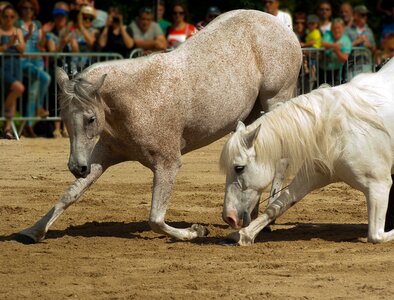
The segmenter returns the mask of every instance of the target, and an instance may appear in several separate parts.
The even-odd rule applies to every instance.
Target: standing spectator
[[[335,18],[332,22],[331,30],[326,32],[323,37],[322,46],[326,49],[325,54],[325,58],[320,65],[320,73],[319,80],[320,80],[319,84],[326,83],[333,85],[337,85],[342,83],[345,78],[342,73],[343,64],[347,61],[352,50],[352,44],[348,36],[344,35],[345,28],[344,21],[339,18]]]
[[[69,11],[69,7],[67,3],[61,1],[55,3],[52,13],[53,20],[43,25],[43,32],[46,33],[46,41],[47,39],[46,47],[49,52],[71,52],[71,45],[66,40],[69,39],[68,17]],[[64,137],[69,137],[66,129],[63,125],[63,130],[61,129],[62,121],[54,121],[54,127],[53,135],[55,138]],[[47,64],[49,64],[49,70],[51,71],[55,70],[55,65],[57,64],[61,65],[59,61],[55,59],[48,59]],[[54,101],[58,101],[55,99],[49,103],[49,108],[50,112],[55,111],[58,107]],[[56,87],[56,82],[51,82],[49,89],[49,95],[54,95]],[[49,74],[53,77],[56,75],[53,72]],[[68,63],[72,60],[67,57]],[[75,52],[77,47],[77,46],[74,46]],[[74,44],[76,45],[76,41],[74,39]],[[66,36],[66,31],[68,31],[68,33]]]
[[[321,34],[318,28],[319,26],[319,20],[318,16],[314,15],[309,15],[307,19],[307,24],[308,28],[307,33],[305,40],[305,41],[306,42],[301,44],[302,47],[310,47],[317,48],[315,49],[321,48],[322,39]]]
[[[209,7],[206,13],[205,18],[205,19],[196,24],[196,28],[199,30],[203,29],[206,26],[214,19],[221,14],[221,10],[217,7],[215,6],[211,6],[213,7]]]
[[[344,32],[348,35],[351,40],[354,47],[366,47],[373,53],[375,50],[376,45],[375,44],[374,36],[372,31],[367,24],[367,22],[369,11],[365,5],[361,5],[354,7],[354,21],[352,26]]]
[[[5,1],[0,1],[0,15],[2,11],[6,6],[12,5],[10,4],[12,3]],[[1,24],[1,17],[0,19],[0,26]]]
[[[175,48],[184,42],[195,33],[197,32],[196,27],[186,21],[188,17],[188,11],[186,5],[182,3],[178,3],[172,7],[173,25],[169,29],[167,40],[171,48]]]
[[[4,104],[4,111],[6,120],[3,132],[6,139],[13,139],[14,137],[11,128],[11,119],[15,113],[17,99],[24,93],[24,86],[22,82],[22,78],[20,60],[18,56],[10,56],[4,58],[2,67],[3,71],[0,74],[0,79],[4,82],[5,94],[7,95]],[[17,17],[17,12],[10,4],[2,8],[0,18],[1,16],[0,31],[0,51],[6,53],[14,54],[19,53],[23,53],[25,46],[22,31],[13,25]]]
[[[164,35],[167,35],[168,29],[171,25],[171,22],[167,21],[169,20],[164,19],[165,9],[165,2],[163,1],[159,1],[157,9],[157,17],[158,23]]]
[[[320,25],[319,29],[323,35],[331,29],[332,7],[332,6],[330,2],[326,0],[322,0],[319,4],[318,7],[317,14],[320,20]]]
[[[306,32],[306,13],[302,11],[301,11],[294,13],[294,31],[300,43],[304,43],[305,42]]]
[[[394,3],[392,0],[390,9],[391,13],[390,15],[387,15],[386,21],[382,22],[382,28],[380,36],[380,44],[382,47],[385,40],[388,35],[394,32]]]
[[[108,11],[108,16],[106,25],[103,29],[100,35],[99,40],[99,46],[103,52],[113,52],[121,54],[124,58],[128,58],[130,54],[130,51],[134,45],[134,41],[132,38],[132,32],[130,27],[126,27],[123,22],[123,15],[120,9],[116,7],[110,7]]]
[[[52,12],[52,16],[53,20],[43,25],[43,31],[46,37],[46,43],[47,41],[46,47],[49,52],[62,52],[64,47],[60,47],[60,35],[66,30],[68,22],[69,7],[67,3],[63,2],[56,2],[54,8]]]
[[[132,22],[130,26],[136,47],[144,49],[146,51],[158,51],[166,49],[167,45],[165,37],[160,27],[157,23],[153,21],[153,10],[148,7],[144,7],[139,10],[139,14],[137,20]]]
[[[286,12],[279,10],[280,5],[280,1],[278,0],[264,0],[265,13],[266,12],[275,16],[284,24],[293,31],[291,15]]]
[[[42,57],[34,57],[22,58],[22,69],[24,73],[29,75],[28,81],[28,91],[26,115],[28,118],[37,115],[41,117],[46,117],[50,114],[44,107],[45,98],[51,79],[50,75],[44,70],[44,62]],[[21,17],[17,22],[19,28],[21,28],[24,38],[26,46],[25,51],[31,53],[38,53],[45,49],[45,38],[42,31],[40,22],[35,18],[38,16],[40,7],[37,0],[19,0],[18,7]],[[32,121],[28,120],[24,129],[23,135],[26,137],[36,137],[32,127]]]
[[[393,57],[394,57],[394,32],[390,34],[389,34],[385,40],[383,44],[383,49],[377,52],[375,56],[375,62],[378,66],[385,63],[385,62]]]
[[[340,17],[344,20],[345,26],[346,29],[351,27],[353,24],[353,9],[352,5],[348,2],[343,2],[340,7]]]
[[[87,6],[83,6],[77,16],[77,21],[71,29],[73,38],[75,38],[78,43],[78,52],[88,52],[93,50],[95,43],[96,39],[97,29],[93,28],[92,23],[96,16],[94,8]]]

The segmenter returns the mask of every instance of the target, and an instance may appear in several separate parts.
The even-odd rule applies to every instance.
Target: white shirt
[[[283,11],[279,10],[277,15],[276,16],[278,19],[290,29],[293,30],[292,18],[291,15]]]

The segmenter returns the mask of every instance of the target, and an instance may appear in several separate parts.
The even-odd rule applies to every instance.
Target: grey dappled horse
[[[50,211],[34,225],[19,233],[35,243],[43,239],[51,224],[93,184],[108,167],[124,161],[138,161],[154,172],[152,201],[149,222],[153,231],[184,240],[206,235],[204,226],[197,225],[184,229],[177,229],[165,224],[165,216],[174,182],[181,164],[181,155],[209,144],[235,129],[237,122],[251,115],[257,116],[261,109],[270,110],[277,102],[292,98],[300,68],[302,55],[299,43],[294,34],[273,16],[257,11],[238,10],[223,14],[173,52],[153,55],[133,60],[121,60],[94,64],[71,80],[60,68],[56,74],[61,92],[61,113],[70,134],[71,150],[68,167],[77,178]]]

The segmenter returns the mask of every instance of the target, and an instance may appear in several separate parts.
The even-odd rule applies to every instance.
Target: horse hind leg
[[[75,181],[66,191],[60,199],[50,211],[33,225],[19,232],[15,237],[16,240],[22,243],[28,244],[40,242],[44,239],[47,232],[49,228],[62,213],[71,205],[76,202],[79,198],[101,175],[104,171],[103,167],[97,164],[93,164],[91,170],[90,174],[85,178],[80,178]]]
[[[368,241],[374,243],[379,243],[394,240],[394,228],[385,233],[385,223],[386,215],[388,207],[388,202],[390,190],[391,183],[391,177],[386,180],[370,182],[367,194],[368,214]]]

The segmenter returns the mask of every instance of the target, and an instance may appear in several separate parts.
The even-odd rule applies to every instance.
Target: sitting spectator
[[[294,32],[296,35],[300,43],[304,43],[305,42],[306,32],[306,13],[302,11],[301,11],[294,13]]]
[[[318,16],[314,15],[309,15],[307,19],[307,24],[308,28],[305,40],[305,41],[306,42],[301,44],[302,47],[306,47],[321,48],[321,41],[322,39],[321,34],[318,28],[319,26],[319,20]]]
[[[159,25],[155,22],[153,22],[153,11],[148,7],[144,7],[139,10],[139,14],[137,20],[132,22],[130,25],[136,48],[143,48],[146,51],[158,51],[166,49],[167,45],[165,37]]]
[[[352,44],[349,38],[344,34],[345,28],[344,22],[341,18],[337,18],[332,21],[331,31],[326,32],[323,37],[322,45],[326,50],[324,59],[320,64],[319,81],[320,79],[319,85],[323,83],[327,83],[333,85],[337,85],[342,83],[345,79],[342,73],[342,68],[345,62],[347,61],[352,50]]]
[[[375,44],[374,35],[372,31],[367,24],[367,20],[369,11],[366,6],[362,5],[354,7],[354,20],[353,25],[349,28],[347,28],[345,32],[351,40],[354,47],[367,47],[373,53],[375,49]]]
[[[375,58],[375,62],[377,66],[384,64],[385,62],[393,57],[394,57],[394,32],[390,34],[389,34],[385,40],[383,44],[383,49],[379,51],[376,52]]]
[[[205,18],[205,19],[196,24],[196,28],[199,30],[203,29],[205,27],[213,20],[218,16],[222,13],[221,12],[219,8],[215,6],[211,6],[213,7],[209,7],[206,13]]]
[[[187,23],[186,21],[188,17],[188,13],[186,5],[182,3],[177,3],[172,7],[173,25],[169,29],[167,39],[170,47],[175,48],[184,42],[195,33],[197,32],[196,27],[191,24]]]
[[[62,41],[61,47],[64,43],[68,43],[71,48],[72,52],[77,52],[82,53],[91,52],[95,50],[96,42],[96,37],[98,34],[98,30],[92,27],[92,23],[95,18],[95,11],[92,7],[88,6],[83,6],[77,15],[75,21],[75,17],[72,18],[72,22],[68,26],[62,38],[63,42]],[[89,57],[81,55],[81,56],[72,58],[69,72],[72,77],[79,71],[85,68],[89,61]]]
[[[10,139],[14,138],[11,128],[11,118],[14,116],[18,97],[22,95],[24,91],[24,86],[22,82],[22,76],[19,56],[6,56],[3,60],[2,72],[0,72],[0,79],[3,81],[5,90],[6,98],[4,104],[4,111],[6,120],[5,125],[3,130],[4,138]],[[23,53],[25,46],[22,31],[13,25],[17,17],[17,12],[10,4],[2,8],[0,18],[1,16],[0,29],[0,50],[1,52],[13,54],[18,53]]]
[[[280,2],[279,0],[264,0],[265,12],[266,12],[277,17],[283,24],[292,30],[293,30],[292,24],[292,20],[291,15],[286,12],[279,10]]]
[[[132,38],[132,32],[130,28],[125,26],[123,22],[123,16],[119,8],[115,7],[111,7],[108,11],[108,16],[106,25],[102,31],[99,38],[99,46],[103,52],[112,52],[121,54],[124,58],[128,58],[130,54],[130,51],[134,45],[134,41]]]
[[[320,20],[319,27],[320,32],[324,35],[325,33],[330,31],[331,27],[332,10],[332,6],[330,2],[326,0],[321,0],[318,5],[317,14]]]
[[[157,11],[157,15],[158,23],[164,35],[167,35],[168,29],[171,25],[171,22],[167,21],[169,20],[164,19],[165,9],[165,3],[164,1],[160,1],[158,2]]]
[[[45,98],[51,79],[50,75],[44,70],[44,62],[42,57],[38,56],[34,56],[32,57],[26,57],[21,60],[23,73],[28,75],[28,91],[26,115],[28,117],[33,117],[37,115],[41,117],[46,117],[50,114],[44,107]],[[42,31],[40,22],[35,19],[39,12],[39,5],[37,0],[19,0],[18,7],[21,17],[17,22],[17,26],[22,30],[26,46],[25,51],[29,53],[38,53],[45,49],[45,38]],[[36,137],[32,127],[32,121],[28,120],[24,129],[23,135],[26,137]]]
[[[340,7],[340,16],[344,21],[345,27],[346,29],[351,27],[353,24],[353,9],[352,5],[348,2],[343,2]]]

